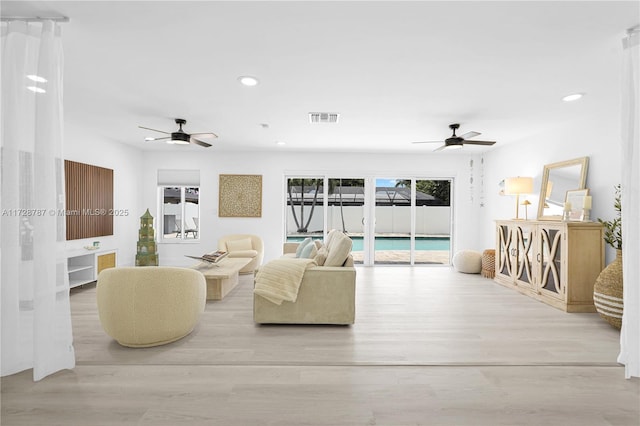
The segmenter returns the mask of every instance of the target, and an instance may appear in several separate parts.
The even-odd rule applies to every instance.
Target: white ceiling
[[[69,16],[70,22],[63,24],[65,63],[65,118],[70,126],[86,130],[88,143],[97,136],[147,149],[185,149],[160,142],[146,143],[143,137],[159,135],[139,129],[138,125],[171,131],[176,128],[173,118],[187,118],[186,132],[211,131],[220,135],[210,150],[290,150],[428,153],[439,145],[412,145],[412,141],[444,139],[450,135],[449,123],[461,122],[460,134],[473,130],[483,133],[480,140],[498,140],[496,147],[554,129],[561,123],[601,113],[603,104],[618,106],[621,40],[626,29],[640,22],[639,1],[621,2],[481,2],[370,2],[188,2],[2,1],[2,15]],[[308,112],[340,112],[340,121],[337,125],[308,123]],[[243,74],[257,76],[261,84],[252,88],[241,86],[236,79]],[[580,102],[564,103],[560,98],[575,91],[588,94]],[[466,146],[464,153],[492,149]],[[203,150],[191,145],[187,150]]]

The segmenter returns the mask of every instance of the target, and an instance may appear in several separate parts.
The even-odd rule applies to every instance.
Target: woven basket
[[[482,254],[482,267],[481,276],[488,278],[494,278],[495,274],[495,249],[485,249]]]
[[[618,329],[620,330],[623,311],[623,286],[622,263],[622,250],[616,250],[616,259],[603,270],[597,278],[594,287],[594,302],[596,309],[602,318]]]

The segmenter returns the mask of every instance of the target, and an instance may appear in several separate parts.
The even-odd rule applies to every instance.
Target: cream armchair
[[[264,246],[263,241],[259,236],[248,234],[232,234],[221,237],[218,242],[218,250],[226,251],[229,258],[251,258],[252,260],[238,272],[242,274],[254,273],[261,264],[264,256]]]
[[[185,268],[147,266],[149,267],[127,267],[109,268],[100,272],[97,282],[97,303],[99,318],[105,332],[123,346],[134,347],[148,347],[161,345],[173,342],[191,333],[205,308],[206,300],[206,285],[204,276],[198,271]]]

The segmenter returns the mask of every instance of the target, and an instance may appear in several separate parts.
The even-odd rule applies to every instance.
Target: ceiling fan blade
[[[150,141],[154,141],[170,139],[170,137],[168,136],[166,137],[153,138],[149,137],[145,138],[145,141],[150,142]]]
[[[474,145],[486,145],[488,146],[493,145],[497,142],[493,141],[466,141],[465,139],[464,143],[465,145],[469,144]]]
[[[424,141],[410,142],[413,144],[417,144],[434,143],[443,143],[442,139],[441,141]]]
[[[196,135],[197,135],[201,138],[217,138],[219,137],[215,134],[210,132],[202,132],[200,133],[190,133],[190,134],[192,137]]]
[[[467,139],[475,137],[480,135],[481,133],[473,131],[471,131],[459,136],[463,139]]]
[[[201,146],[206,148],[207,147],[211,147],[212,145],[203,141],[201,141],[197,139],[192,136],[190,139],[190,143],[193,144]]]
[[[170,134],[172,133],[160,130],[150,128],[141,126],[137,126],[142,129],[149,130],[166,134]]]
[[[435,152],[436,152],[444,150],[447,146],[445,143],[444,145],[443,145],[439,147],[432,151]]]

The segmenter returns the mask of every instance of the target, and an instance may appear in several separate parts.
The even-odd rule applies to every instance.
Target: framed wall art
[[[241,175],[219,174],[219,217],[261,217],[262,203],[262,175]]]

